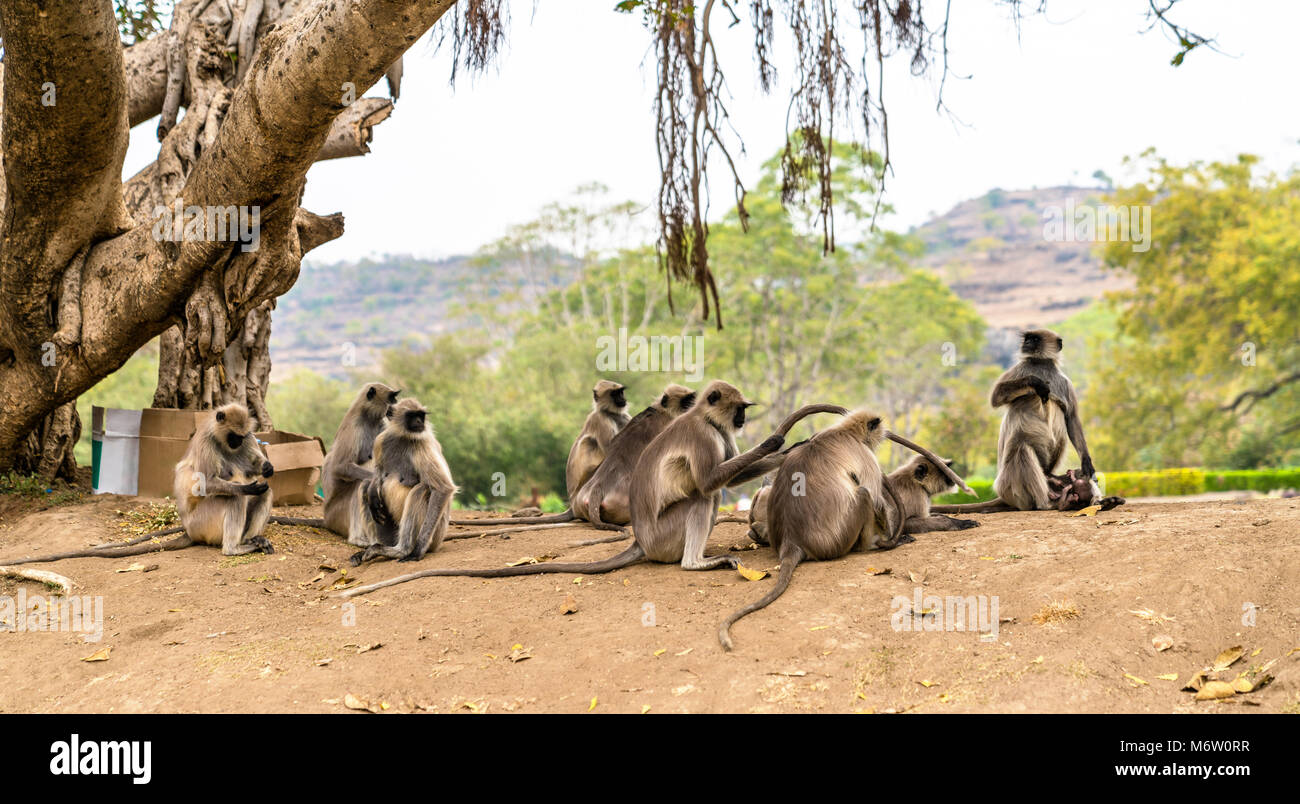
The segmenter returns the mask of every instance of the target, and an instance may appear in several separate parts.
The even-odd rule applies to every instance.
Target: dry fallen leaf
[[[1178,678],[1178,674],[1174,673],[1169,673],[1167,674],[1161,674],[1156,676],[1157,680],[1172,681],[1176,681]]]
[[[561,607],[561,614],[565,615],[575,613],[578,611],[578,603],[575,596],[571,593],[568,593]]]
[[[133,563],[127,567],[116,569],[115,572],[119,573],[123,573],[139,571],[143,571],[146,567],[142,564],[138,563]]]
[[[1040,655],[1031,661],[1032,664],[1042,664],[1044,661],[1044,656]]]
[[[1133,686],[1139,686],[1148,685],[1148,682],[1140,678],[1129,673],[1124,673],[1123,677],[1129,680],[1134,683]]]
[[[651,708],[650,705],[643,705],[641,709],[641,714],[645,714],[649,712]]]
[[[1079,510],[1069,516],[1076,517],[1085,516],[1089,517],[1094,516],[1101,510],[1101,505],[1092,505]]]
[[[541,563],[553,560],[556,556],[548,554],[535,557],[531,556],[526,556],[516,561],[508,563],[506,567],[515,567],[524,565]]]
[[[1253,679],[1249,679],[1243,674],[1230,683],[1234,691],[1238,693],[1249,693],[1258,690],[1273,680],[1273,675],[1262,674]]]
[[[531,648],[524,648],[516,644],[507,658],[514,663],[520,662],[532,658],[531,652]]]
[[[1152,645],[1159,653],[1167,650],[1173,646],[1174,642],[1173,637],[1166,635],[1158,635],[1152,638]]]
[[[928,680],[919,680],[916,682],[924,687],[928,688],[936,685],[938,683]]]
[[[110,658],[111,646],[107,646],[86,657],[82,658],[81,661],[86,662],[95,662],[106,661]]]
[[[591,711],[595,709],[598,703],[598,700],[596,696],[593,696],[590,703],[588,711]]]
[[[1182,689],[1182,691],[1191,692],[1197,692],[1201,690],[1206,681],[1206,675],[1205,671],[1198,671],[1189,678],[1188,682]]]
[[[371,704],[348,692],[343,699],[343,703],[346,708],[354,710],[373,712],[375,711]]]
[[[684,650],[675,654],[675,656],[681,657],[686,655],[692,652],[694,648],[688,648]]]
[[[1224,650],[1218,655],[1214,661],[1213,668],[1214,672],[1220,672],[1226,669],[1240,659],[1244,653],[1243,646],[1235,646]]]
[[[665,653],[667,649],[661,649],[663,648],[656,650],[653,655],[657,657]]]
[[[891,574],[892,570],[889,568],[880,569],[870,565],[865,571],[867,574],[875,576]]]
[[[762,570],[751,569],[737,563],[737,570],[739,574],[747,580],[752,581],[756,581],[768,577],[769,572]]]
[[[1214,700],[1228,698],[1232,697],[1235,693],[1233,686],[1225,682],[1219,681],[1206,681],[1195,696],[1195,700]]]
[[[925,583],[929,568],[927,568],[918,573],[910,570],[908,572],[909,579],[914,583],[923,585]]]

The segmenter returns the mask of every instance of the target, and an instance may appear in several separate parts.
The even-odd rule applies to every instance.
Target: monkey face
[[[214,415],[215,422],[213,432],[219,443],[223,443],[230,451],[236,451],[241,447],[251,430],[251,425],[248,412],[243,406],[232,403],[219,408]]]
[[[227,432],[225,439],[228,446],[232,451],[238,449],[243,443],[246,437],[245,435],[239,433],[233,432]]]
[[[389,427],[395,427],[409,433],[419,433],[425,431],[427,411],[419,402],[411,398],[407,398],[390,407],[387,416],[390,422]]]
[[[1063,347],[1063,339],[1056,333],[1050,330],[1042,329],[1022,332],[1021,356],[1054,359],[1060,354]]]
[[[421,432],[425,430],[426,413],[421,410],[416,411],[407,411],[404,415],[404,426],[407,431],[412,433]]]
[[[714,381],[707,386],[704,393],[703,415],[719,427],[731,427],[738,431],[743,427],[746,417],[746,409],[754,404],[745,400],[739,389],[723,381]]]
[[[624,387],[620,387],[609,395],[611,402],[615,408],[625,408],[627,404]]]

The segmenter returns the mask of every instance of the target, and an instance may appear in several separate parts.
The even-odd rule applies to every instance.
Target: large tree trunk
[[[0,71],[3,94],[3,231],[0,235],[0,472],[13,468],[49,475],[68,471],[79,426],[72,403],[100,379],[117,370],[140,346],[169,330],[156,404],[204,407],[232,400],[247,403],[264,427],[270,424],[262,401],[270,368],[266,349],[274,300],[294,285],[303,253],[342,234],[342,215],[318,216],[298,207],[308,169],[315,160],[366,153],[371,127],[386,117],[391,104],[383,99],[352,100],[390,72],[405,50],[436,22],[455,0],[288,0],[178,0],[170,31],[124,50],[109,0],[0,0],[5,59]],[[175,203],[183,208],[260,210],[260,234],[255,251],[227,238],[155,237],[156,209]],[[156,116],[161,143],[157,161],[124,184],[120,177],[130,126]]]

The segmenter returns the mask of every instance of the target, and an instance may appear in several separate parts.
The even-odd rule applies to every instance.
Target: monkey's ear
[[[714,390],[708,395],[707,400],[710,405],[716,405],[719,400],[721,396],[721,392],[718,390]]]
[[[879,428],[881,421],[880,417],[875,417],[868,421],[868,428],[873,431]]]
[[[953,460],[951,459],[946,459],[944,464],[950,468],[951,468],[953,464]]]
[[[215,418],[217,422],[224,422],[226,418],[224,411],[218,410],[215,414]]]
[[[661,397],[660,404],[662,407],[667,408],[669,401],[669,397],[666,393]]]
[[[371,400],[375,397],[376,393],[376,389],[372,386],[367,389],[366,400]]]
[[[928,472],[928,464],[922,463],[917,465],[914,471],[914,476],[917,480],[921,480],[927,476]]]
[[[401,391],[391,391],[388,396],[388,400],[389,404],[395,404],[397,400],[398,395]]]
[[[1057,339],[1057,345],[1058,351],[1062,349],[1063,349],[1063,338],[1059,337]]]

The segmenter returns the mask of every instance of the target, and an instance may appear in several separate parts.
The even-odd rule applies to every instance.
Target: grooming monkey
[[[694,405],[696,397],[694,390],[676,384],[669,384],[655,405],[648,407],[636,416],[610,443],[605,459],[571,501],[572,510],[577,517],[595,524],[606,523],[625,525],[631,521],[629,498],[632,473],[642,452],[671,422]]]
[[[988,513],[1013,510],[1039,510],[1057,507],[1073,499],[1075,505],[1083,495],[1075,492],[1063,496],[1061,487],[1081,479],[1088,484],[1088,500],[1101,500],[1101,492],[1095,481],[1095,471],[1083,431],[1074,386],[1058,365],[1064,340],[1054,332],[1043,329],[1023,332],[1018,362],[999,378],[991,394],[992,407],[1007,407],[1000,428],[998,446],[998,471],[993,485],[998,498],[984,503],[935,507],[935,511],[945,513]],[[1067,441],[1075,446],[1081,461],[1079,473],[1057,477],[1058,483],[1051,482],[1064,455]],[[1122,503],[1122,498],[1114,497],[1102,501],[1112,507]]]
[[[181,461],[175,466],[173,491],[182,526],[147,535],[120,546],[105,546],[38,557],[3,561],[7,565],[45,562],[69,558],[92,557],[117,558],[185,548],[196,543],[220,546],[224,555],[233,556],[258,551],[273,553],[273,547],[262,534],[272,505],[272,497],[267,481],[275,472],[252,434],[249,414],[242,405],[228,404],[216,410],[215,415],[196,430]],[[141,544],[147,539],[182,530],[184,534],[161,544]]]
[[[566,465],[566,478],[567,496],[571,500],[589,479],[604,459],[610,442],[629,422],[630,418],[626,411],[625,386],[608,380],[600,380],[593,389],[593,410],[587,417],[580,433],[571,448]]]
[[[642,451],[675,418],[692,407],[697,396],[693,390],[677,384],[669,384],[656,402],[639,413],[610,441],[603,461],[574,497],[570,497],[570,509],[559,514],[542,517],[452,520],[452,524],[473,526],[558,523],[585,519],[601,530],[608,524],[625,525],[631,521],[627,503],[631,474]]]
[[[353,521],[362,525],[349,536],[350,543],[366,548],[352,556],[353,566],[379,556],[405,561],[418,560],[431,550],[437,550],[447,533],[452,497],[457,490],[439,444],[427,424],[427,410],[414,399],[404,399],[391,407],[386,426],[374,442],[373,476],[356,497]]]
[[[717,512],[721,488],[749,481],[766,465],[762,462],[779,449],[787,432],[799,421],[815,412],[845,413],[840,406],[809,404],[787,417],[772,436],[747,452],[739,455],[734,438],[745,422],[745,410],[752,405],[730,384],[715,380],[705,388],[698,403],[675,419],[643,451],[632,474],[630,505],[635,544],[609,559],[594,562],[548,563],[491,569],[429,569],[348,590],[339,594],[348,597],[417,578],[437,576],[505,577],[524,575],[560,573],[597,574],[613,571],[647,559],[662,563],[678,563],[686,571],[738,566],[737,557],[727,554],[705,558],[703,552]]]
[[[273,523],[324,528],[346,538],[361,524],[352,520],[357,510],[355,502],[364,483],[374,476],[370,467],[375,439],[384,426],[388,409],[395,403],[400,392],[378,382],[363,386],[344,415],[336,432],[333,444],[324,461],[321,476],[323,491],[323,517],[318,519],[276,516],[269,518]]]
[[[780,559],[780,572],[773,589],[761,599],[734,612],[719,626],[718,639],[725,650],[732,649],[729,628],[739,619],[772,603],[788,589],[797,565],[805,559],[826,560],[842,557],[850,552],[896,547],[905,529],[907,517],[903,516],[916,501],[904,503],[884,477],[874,452],[886,438],[913,449],[939,469],[945,484],[965,485],[942,460],[929,451],[883,428],[880,416],[861,408],[789,452],[753,515],[760,520],[766,515],[766,536]]]

